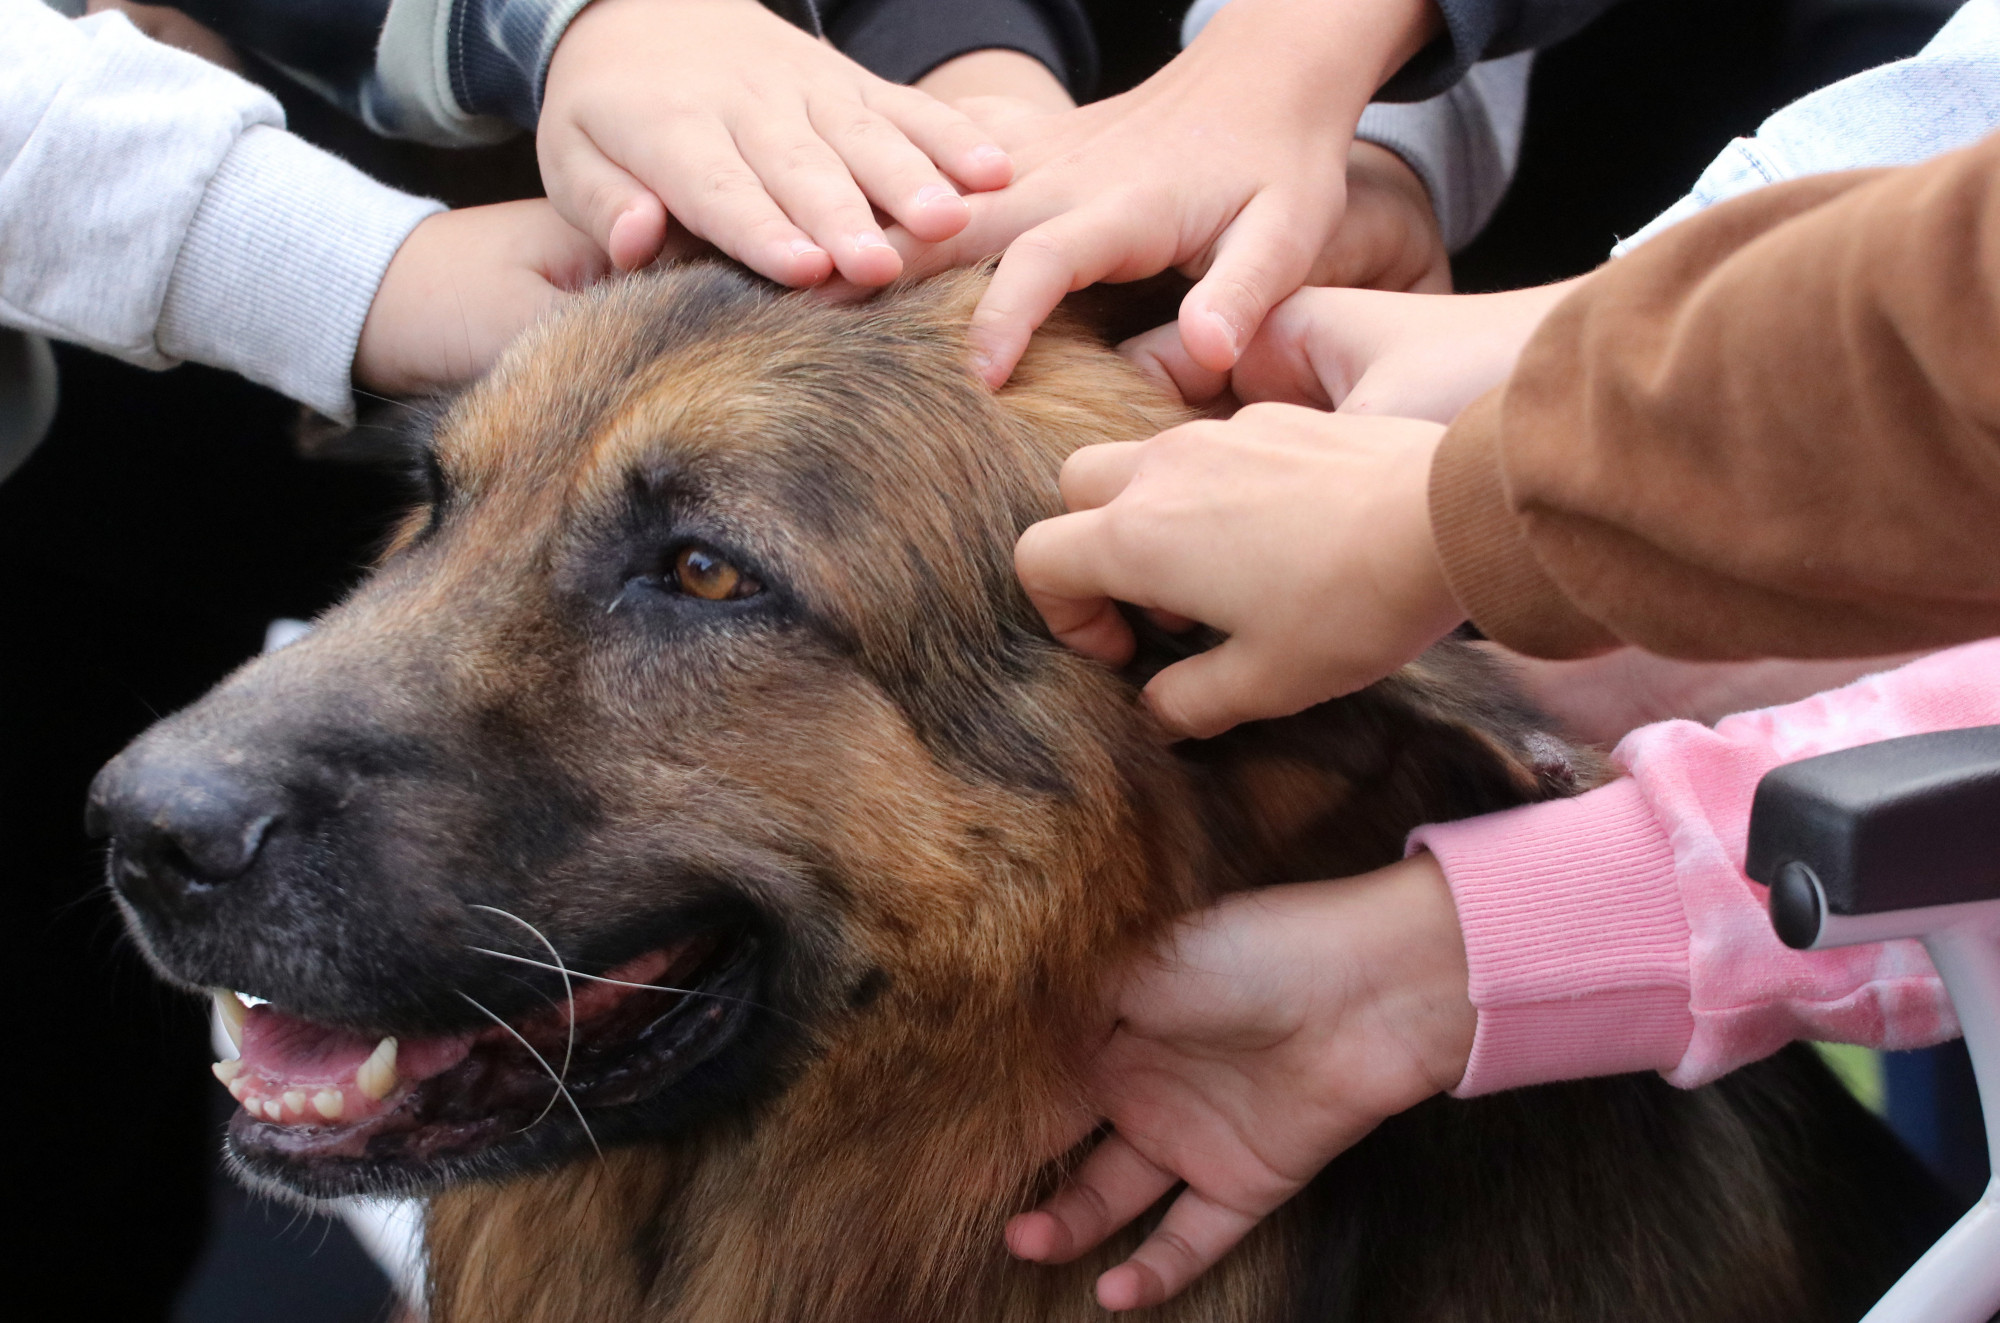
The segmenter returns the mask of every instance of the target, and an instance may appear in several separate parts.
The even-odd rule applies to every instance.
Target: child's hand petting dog
[[[545,200],[528,200],[443,212],[420,222],[395,253],[377,289],[357,344],[352,376],[357,383],[384,394],[414,395],[459,384],[488,369],[512,340],[547,311],[563,293],[578,290],[608,273],[605,257],[589,237],[569,226]]]
[[[1192,358],[1215,370],[1227,370],[1272,306],[1305,283],[1343,225],[1346,170],[1354,127],[1368,99],[1430,36],[1440,21],[1434,0],[1376,0],[1344,5],[1312,0],[1233,0],[1176,59],[1134,90],[1062,114],[1020,118],[994,128],[1017,165],[1018,178],[1004,190],[971,199],[972,221],[956,238],[926,251],[910,250],[913,269],[926,274],[1005,250],[990,287],[974,314],[969,337],[978,372],[994,387],[1005,382],[1037,327],[1066,293],[1095,282],[1136,280],[1173,268],[1201,278],[1182,305],[1179,326]]]
[[[595,0],[570,24],[551,61],[536,142],[549,195],[570,221],[594,237],[621,270],[652,262],[666,242],[671,220],[771,279],[794,286],[817,284],[836,271],[858,285],[880,285],[899,275],[903,260],[884,238],[871,203],[922,241],[945,240],[965,227],[970,213],[953,181],[972,191],[1006,185],[1013,169],[1005,153],[967,117],[919,90],[889,83],[751,0]]]
[[[1161,670],[1146,687],[1145,698],[1162,723],[1176,734],[1207,738],[1243,721],[1283,716],[1363,687],[1412,659],[1463,619],[1438,562],[1429,518],[1428,473],[1442,427],[1418,420],[1344,417],[1289,405],[1257,404],[1227,420],[1191,422],[1146,441],[1089,446],[1070,455],[1060,478],[1067,514],[1030,526],[1016,546],[1016,567],[1025,589],[1057,638],[1087,655],[1121,665],[1133,655],[1134,637],[1116,601],[1207,624],[1230,636],[1220,646]]]
[[[1370,289],[1304,289],[1275,308],[1230,372],[1217,372],[1193,359],[1173,325],[1161,327],[1125,343],[1120,350],[1146,371],[1172,385],[1190,405],[1268,401],[1301,404],[1353,414],[1382,414],[1447,423],[1476,398],[1504,382],[1545,316],[1587,276],[1552,285],[1485,295],[1393,293]]]
[[[1113,1311],[1157,1304],[1184,1288],[1335,1157],[1388,1117],[1456,1084],[1464,1073],[1476,1024],[1457,913],[1441,870],[1427,853],[1373,873],[1345,880],[1279,886],[1236,895],[1183,922],[1168,946],[1131,969],[1115,997],[1116,1028],[1084,1070],[1090,1101],[1114,1128],[1063,1188],[1038,1209],[1011,1220],[1006,1242],[1018,1257],[1045,1262],[1072,1261],[1144,1212],[1179,1181],[1188,1183],[1156,1229],[1126,1262],[1099,1277],[1098,1302]]]

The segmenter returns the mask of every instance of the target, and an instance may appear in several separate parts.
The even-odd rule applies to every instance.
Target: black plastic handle
[[[1773,887],[1772,915],[1780,936],[1793,945],[1809,945],[1820,926],[1819,896],[1832,914],[1857,915],[2000,898],[2000,727],[1981,727],[1897,738],[1807,759],[1774,769],[1759,782],[1751,813],[1745,868],[1750,877]]]

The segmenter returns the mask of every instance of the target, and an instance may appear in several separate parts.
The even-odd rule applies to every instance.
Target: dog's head
[[[980,278],[959,276],[845,307],[779,292],[729,268],[702,265],[611,285],[534,337],[442,417],[419,458],[428,493],[369,580],[301,642],[257,661],[137,741],[99,775],[90,804],[128,920],[158,970],[181,984],[250,994],[241,1062],[218,1069],[241,1101],[231,1148],[253,1175],[308,1194],[408,1188],[550,1164],[597,1146],[731,1126],[790,1095],[809,1070],[832,1106],[875,1117],[963,1110],[973,1076],[940,1063],[993,1060],[992,1087],[1029,1090],[1106,957],[1239,875],[1274,880],[1276,836],[1311,837],[1333,786],[1368,844],[1323,865],[1380,862],[1423,806],[1370,811],[1370,796],[1424,800],[1408,780],[1449,766],[1459,812],[1533,793],[1532,749],[1486,733],[1421,678],[1347,712],[1350,731],[1220,742],[1177,756],[1135,705],[1131,683],[1052,644],[1012,577],[1018,531],[1055,510],[1059,463],[1076,445],[1149,436],[1180,416],[1157,390],[1076,329],[1046,331],[1006,392],[989,394],[964,369],[963,331]]]

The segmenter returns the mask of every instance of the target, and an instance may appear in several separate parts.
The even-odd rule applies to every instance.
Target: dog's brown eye
[[[684,548],[676,557],[674,567],[676,583],[681,592],[709,601],[731,600],[750,596],[762,590],[762,585],[730,563],[706,548],[697,545]]]

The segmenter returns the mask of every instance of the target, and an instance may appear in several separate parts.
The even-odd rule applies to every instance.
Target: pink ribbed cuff
[[[1643,1070],[1669,1070],[1681,1060],[1692,1034],[1689,962],[1690,929],[1677,884],[1673,849],[1637,785],[1627,778],[1579,796],[1452,823],[1423,826],[1410,836],[1409,850],[1428,849],[1438,858],[1453,892],[1466,942],[1471,998],[1479,1019],[1468,1068],[1454,1095],[1471,1096],[1530,1084]]]

